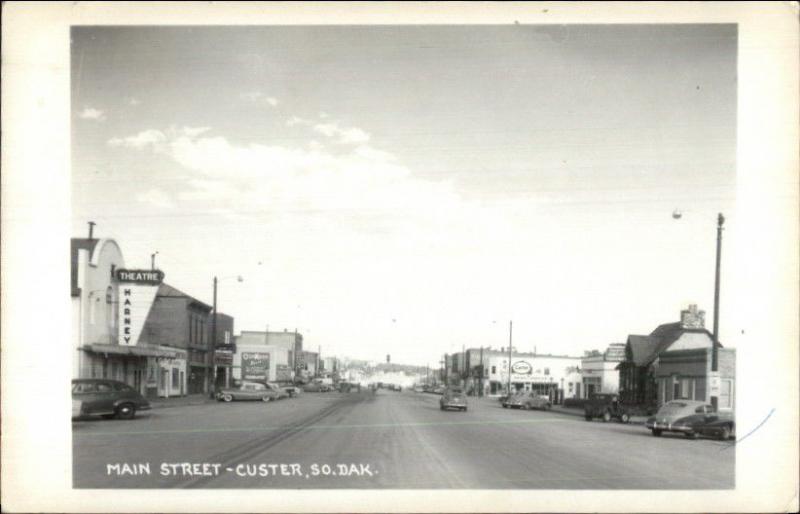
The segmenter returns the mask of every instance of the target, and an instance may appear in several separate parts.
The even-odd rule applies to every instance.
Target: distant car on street
[[[263,383],[252,383],[246,382],[237,388],[226,388],[219,391],[216,395],[217,400],[227,402],[238,400],[260,400],[266,402],[277,400],[281,393]]]
[[[107,419],[115,418],[124,419],[133,419],[137,411],[147,410],[151,408],[149,402],[137,391],[125,383],[113,380],[103,379],[74,379],[72,383],[72,398],[73,408],[72,417],[77,418],[94,415],[99,415]]]
[[[661,436],[663,432],[676,432],[681,433],[690,438],[696,438],[700,435],[709,435],[724,440],[735,436],[735,424],[733,414],[715,412],[712,405],[700,401],[686,400],[673,400],[663,405],[654,416],[650,417],[645,423],[646,427],[651,430],[654,436]]]
[[[584,417],[588,422],[595,418],[601,418],[606,422],[616,419],[627,424],[630,420],[630,414],[626,408],[620,403],[617,394],[604,394],[594,394],[588,399],[584,405]]]
[[[467,402],[465,393],[463,389],[459,387],[450,387],[443,392],[442,398],[440,398],[440,410],[454,409],[458,409],[462,411],[467,411]]]
[[[548,410],[553,406],[548,395],[541,395],[534,392],[527,392],[512,396],[511,398],[506,400],[505,405],[511,408],[519,408],[527,410],[535,409]]]

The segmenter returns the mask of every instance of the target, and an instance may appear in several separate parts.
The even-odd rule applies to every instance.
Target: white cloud
[[[171,199],[166,193],[160,190],[153,188],[144,193],[141,193],[136,196],[137,201],[153,205],[157,207],[166,208],[171,208],[175,206],[174,202]]]
[[[196,137],[203,134],[207,132],[212,128],[208,127],[189,127],[185,126],[180,129],[179,133],[186,136],[191,137]]]
[[[100,121],[104,121],[106,118],[104,111],[97,109],[89,107],[83,107],[85,108],[78,113],[79,118],[89,120]]]
[[[155,129],[149,129],[140,132],[136,135],[123,138],[116,137],[109,140],[108,143],[111,146],[118,147],[120,146],[132,148],[142,148],[149,145],[153,145],[166,141],[166,136],[162,131]]]
[[[370,135],[365,131],[356,127],[343,127],[335,122],[317,123],[307,119],[296,116],[293,116],[287,120],[287,126],[291,127],[296,126],[307,126],[311,127],[313,131],[335,140],[341,144],[361,144],[370,141]]]
[[[279,102],[275,97],[269,96],[265,96],[262,92],[256,91],[240,93],[240,98],[247,101],[257,103],[264,103],[272,107],[276,107]]]

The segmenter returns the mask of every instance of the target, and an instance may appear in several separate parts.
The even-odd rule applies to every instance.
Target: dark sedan
[[[73,419],[86,416],[99,415],[107,419],[115,418],[124,419],[133,419],[137,411],[147,410],[151,408],[149,402],[137,391],[125,383],[113,380],[103,379],[74,379],[72,385]]]
[[[462,388],[451,387],[445,390],[440,401],[440,410],[454,409],[458,409],[463,411],[467,411],[467,405],[466,396]]]
[[[732,414],[716,412],[712,405],[700,401],[682,400],[674,400],[663,405],[655,415],[646,421],[645,426],[652,431],[654,436],[660,436],[664,432],[674,432],[681,433],[690,438],[695,438],[701,435],[708,435],[723,439],[727,439],[735,434],[735,426]]]

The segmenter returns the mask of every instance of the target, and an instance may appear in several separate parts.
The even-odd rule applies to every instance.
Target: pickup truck
[[[620,404],[617,394],[593,394],[584,405],[584,415],[586,420],[590,421],[596,418],[601,418],[606,422],[616,419],[624,423],[628,423],[630,419],[630,414],[626,408]]]

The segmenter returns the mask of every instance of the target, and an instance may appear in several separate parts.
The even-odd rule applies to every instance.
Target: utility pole
[[[718,362],[719,326],[719,305],[720,283],[721,251],[722,236],[723,226],[725,219],[722,213],[718,213],[716,252],[715,280],[714,303],[713,336],[711,358],[712,359],[711,370],[714,375],[714,379],[719,385],[718,377],[715,376],[718,372]],[[712,406],[716,412],[718,405],[718,394],[711,394],[711,402]],[[717,392],[712,390],[712,393],[719,393]]]
[[[479,396],[482,397],[484,392],[483,382],[484,374],[484,365],[483,352],[483,348],[481,345],[480,350],[480,367],[479,392]]]
[[[212,334],[209,354],[211,355],[212,378],[212,382],[210,385],[209,390],[211,398],[214,398],[216,390],[217,369],[216,362],[217,330],[217,286],[218,280],[217,276],[214,276],[213,281],[213,293],[212,326]]]
[[[446,352],[444,355],[444,378],[443,376],[445,386],[449,386],[449,382],[448,361],[448,355]]]
[[[511,376],[512,368],[511,370],[512,364],[511,362],[512,358],[512,342],[513,324],[513,320],[509,320],[509,344],[508,367],[508,378],[507,393],[510,398],[511,392]]]

